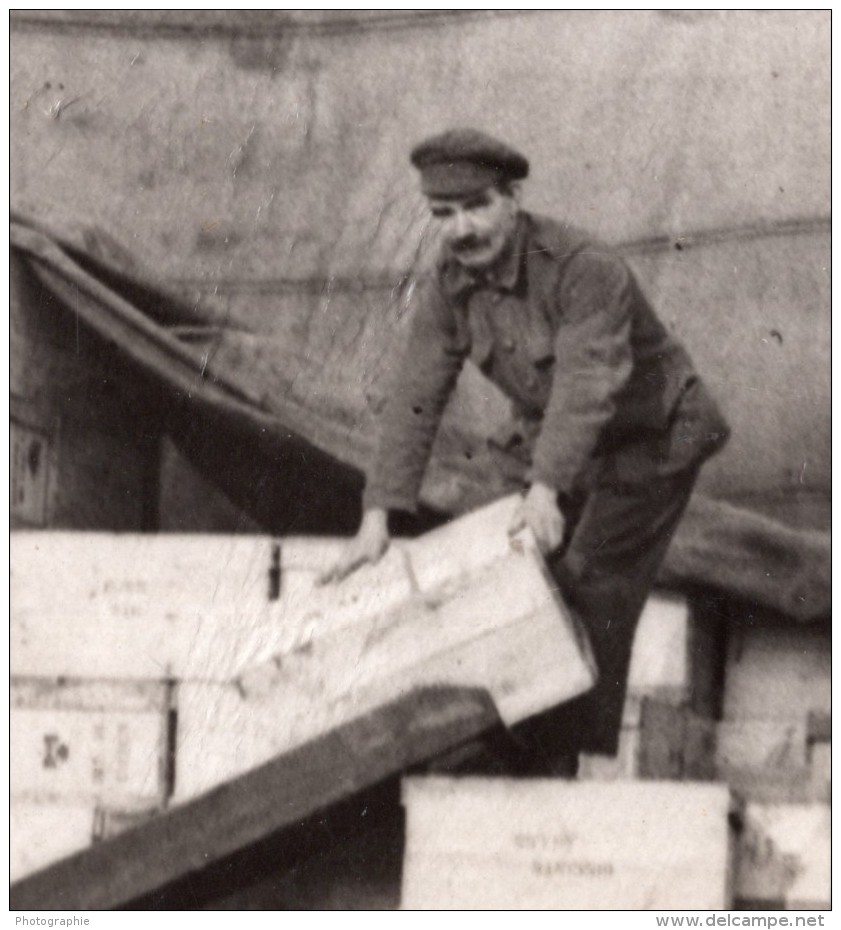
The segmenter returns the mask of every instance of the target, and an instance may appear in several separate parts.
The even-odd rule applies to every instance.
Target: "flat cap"
[[[442,198],[468,196],[501,181],[522,179],[528,175],[529,161],[513,148],[487,134],[473,128],[454,128],[424,140],[411,150],[411,162],[420,171],[422,192],[428,196]]]

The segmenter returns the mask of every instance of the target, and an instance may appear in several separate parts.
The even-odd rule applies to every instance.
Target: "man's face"
[[[433,218],[439,223],[444,241],[456,259],[464,266],[478,270],[488,268],[499,258],[512,236],[516,223],[518,204],[515,193],[504,193],[495,187],[489,187],[480,192],[463,198],[428,198]]]

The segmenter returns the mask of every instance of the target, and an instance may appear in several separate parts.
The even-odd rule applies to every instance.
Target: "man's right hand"
[[[387,511],[378,508],[365,511],[357,535],[351,539],[336,562],[317,577],[316,584],[320,586],[340,581],[364,564],[374,564],[380,560],[388,549],[390,542],[387,521]]]

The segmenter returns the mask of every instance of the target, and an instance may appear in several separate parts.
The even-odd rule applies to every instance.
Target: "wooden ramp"
[[[292,867],[304,850],[300,839],[316,816],[405,770],[478,735],[499,722],[490,696],[478,690],[446,688],[414,691],[387,704],[127,832],[79,852],[12,885],[9,902],[11,910],[104,909],[143,905],[158,908],[184,907],[189,897],[178,883],[223,864],[229,873],[236,853],[272,838],[277,871]]]

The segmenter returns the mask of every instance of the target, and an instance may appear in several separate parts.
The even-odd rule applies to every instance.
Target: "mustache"
[[[473,251],[488,244],[487,240],[483,237],[474,235],[470,235],[454,241],[450,244],[451,249],[456,253]]]

